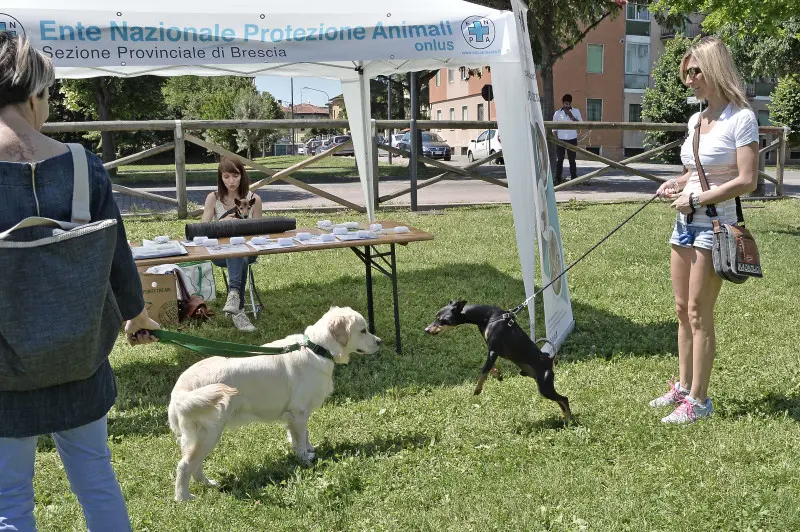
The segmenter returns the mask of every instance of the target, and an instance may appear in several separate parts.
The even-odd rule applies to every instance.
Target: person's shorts
[[[675,245],[685,248],[690,248],[694,247],[708,250],[712,250],[713,240],[713,226],[699,226],[692,223],[687,224],[677,219],[669,242],[669,243]],[[680,235],[686,232],[691,236],[689,241],[685,243],[681,243]]]

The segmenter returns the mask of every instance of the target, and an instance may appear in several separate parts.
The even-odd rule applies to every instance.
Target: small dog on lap
[[[212,357],[199,361],[181,374],[173,389],[168,410],[170,428],[178,439],[182,456],[176,469],[175,501],[185,501],[194,498],[189,491],[189,477],[207,485],[215,485],[203,472],[203,461],[213,450],[225,429],[259,421],[268,422],[281,420],[286,423],[288,439],[299,460],[308,465],[315,457],[315,450],[309,439],[307,424],[311,413],[320,407],[333,390],[333,364],[347,364],[351,353],[373,354],[378,350],[381,339],[369,333],[366,322],[361,314],[349,308],[332,307],[319,321],[305,329],[305,335],[315,346],[303,346],[294,351],[279,355],[266,355],[238,358]],[[281,347],[303,342],[303,335],[298,334],[264,345],[268,347]]]
[[[512,314],[498,307],[486,305],[467,305],[465,301],[454,300],[438,312],[435,319],[425,330],[428,334],[435,335],[447,329],[464,324],[476,324],[487,343],[488,355],[473,395],[480,394],[486,379],[491,371],[501,381],[500,371],[494,367],[498,356],[509,360],[520,368],[521,374],[535,379],[542,396],[558,403],[567,422],[572,418],[568,398],[557,393],[554,387],[553,359],[542,352],[525,332],[521,328]]]

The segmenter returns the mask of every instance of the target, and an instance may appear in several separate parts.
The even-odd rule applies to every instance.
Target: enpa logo
[[[8,33],[11,37],[21,36],[25,36],[25,31],[21,23],[13,17],[4,13],[0,13],[0,33]]]
[[[495,41],[495,27],[493,22],[487,18],[476,16],[471,16],[464,20],[461,25],[462,33],[467,43],[472,47],[478,49],[484,49],[489,47]]]

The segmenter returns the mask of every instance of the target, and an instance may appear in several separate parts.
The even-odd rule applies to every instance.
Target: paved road
[[[459,179],[455,180],[444,180],[418,191],[418,205],[422,208],[427,208],[461,204],[506,204],[510,202],[507,188],[479,180]],[[620,171],[613,171],[605,176],[556,192],[556,199],[560,202],[572,199],[598,201],[616,201],[649,197],[655,192],[656,186],[654,182],[643,178],[627,175]],[[292,185],[281,185],[275,184],[259,191],[266,211],[276,211],[290,209],[321,209],[338,207],[336,203],[307,192]],[[354,181],[345,183],[319,184],[315,186],[357,204],[363,204],[363,196],[360,182]],[[170,205],[116,194],[117,201],[122,212],[135,212],[139,210],[153,210],[157,211],[174,210]],[[676,175],[680,171],[680,166],[650,164],[633,164],[635,168],[666,178]],[[800,198],[800,170],[786,170],[784,180],[784,194]],[[197,186],[188,188],[189,201],[202,205],[207,194],[216,188],[212,186]],[[380,182],[379,194],[384,195],[409,187],[408,180],[390,180]],[[505,177],[503,166],[492,165],[479,168],[481,174],[501,179]],[[604,165],[589,161],[578,161],[578,174],[584,175]],[[175,198],[174,188],[150,187],[143,190]],[[409,206],[410,198],[407,194],[383,204]],[[467,165],[466,157],[453,160],[455,166]],[[767,194],[774,194],[774,186],[767,182]],[[407,159],[395,160],[394,164],[407,165]],[[768,173],[773,174],[774,170],[768,169]]]

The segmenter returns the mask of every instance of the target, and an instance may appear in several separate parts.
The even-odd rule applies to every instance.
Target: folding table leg
[[[373,295],[372,274],[372,267],[373,267],[371,254],[372,248],[371,246],[365,246],[365,257],[364,261],[366,269],[366,284],[367,294],[368,316],[368,322],[369,330],[373,335],[375,332],[374,305]]]

